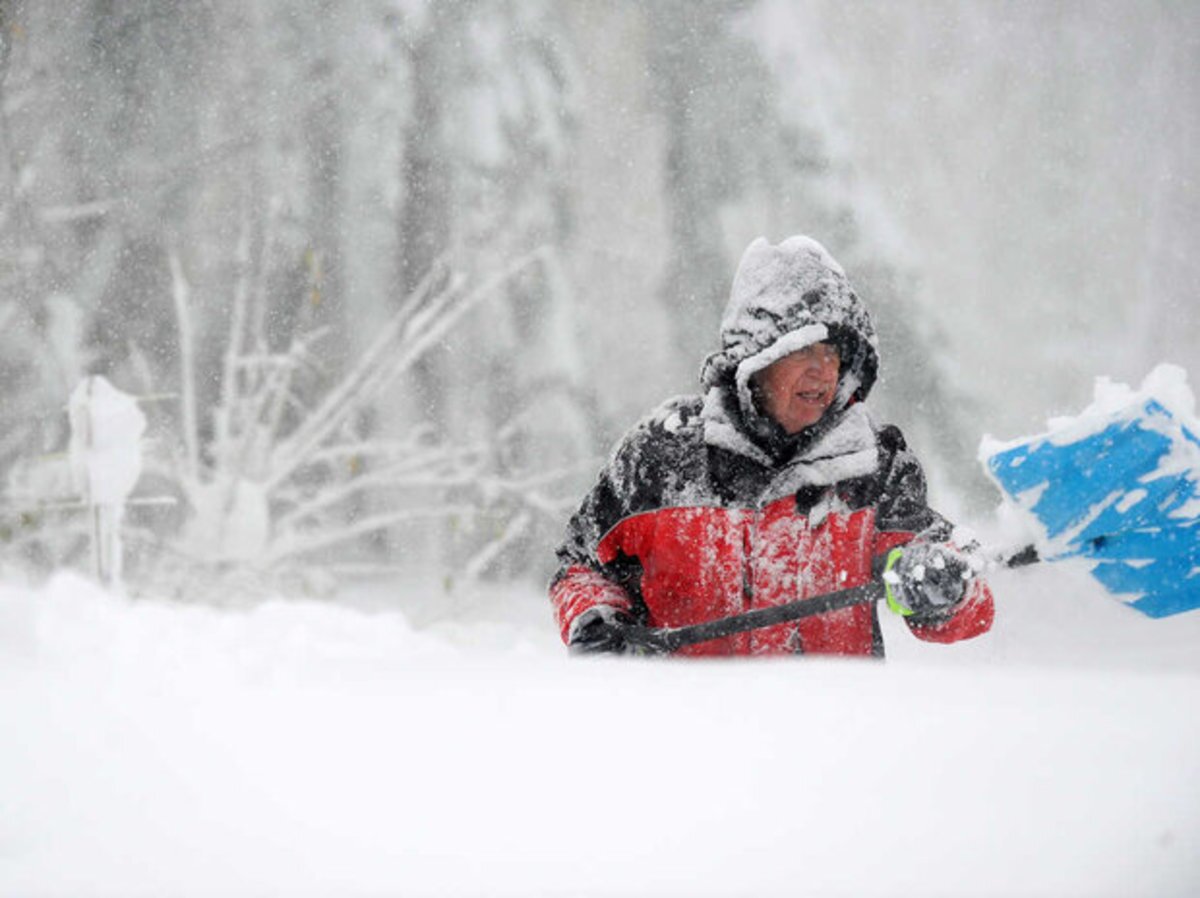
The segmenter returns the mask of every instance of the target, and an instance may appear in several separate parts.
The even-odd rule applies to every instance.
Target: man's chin
[[[786,432],[792,435],[806,429],[819,421],[829,406],[825,405],[814,409],[805,409],[803,413],[790,414],[786,421],[779,422]]]

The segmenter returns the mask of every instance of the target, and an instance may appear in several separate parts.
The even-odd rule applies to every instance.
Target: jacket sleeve
[[[549,595],[562,640],[568,642],[572,623],[586,611],[601,604],[629,613],[635,608],[632,592],[636,592],[640,569],[630,572],[628,564],[603,565],[598,559],[597,551],[601,538],[627,514],[631,504],[637,440],[635,434],[628,436],[601,472],[596,483],[568,523],[565,537],[557,550],[559,566],[550,584]]]
[[[915,541],[951,544],[952,524],[928,506],[926,482],[922,468],[897,428],[888,426],[879,432],[882,475],[882,488],[877,502],[875,553],[877,563],[881,568],[883,559],[893,548]],[[953,606],[906,618],[906,623],[913,634],[924,641],[949,643],[977,636],[989,630],[994,618],[994,603],[990,589],[982,577],[975,574],[968,583],[963,598]]]

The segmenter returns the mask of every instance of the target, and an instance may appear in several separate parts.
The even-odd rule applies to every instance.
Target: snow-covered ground
[[[415,593],[399,599],[406,611],[380,609],[381,596],[361,598],[356,608],[281,599],[244,612],[117,598],[63,575],[41,590],[0,587],[0,893],[7,896],[338,895],[1195,895],[1200,887],[1200,612],[1152,621],[1104,596],[1083,571],[1064,563],[994,577],[1000,610],[993,634],[960,646],[921,645],[888,620],[889,662],[796,661],[701,663],[571,659],[558,644],[544,600],[532,588],[446,599]]]

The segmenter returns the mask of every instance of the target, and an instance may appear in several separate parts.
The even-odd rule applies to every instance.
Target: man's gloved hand
[[[583,612],[572,624],[569,632],[568,647],[573,653],[584,654],[606,653],[623,654],[629,649],[623,634],[626,628],[634,623],[634,619],[625,611],[610,606],[600,605]]]
[[[903,616],[922,615],[948,609],[963,598],[974,568],[968,555],[948,544],[914,543],[895,549],[889,554],[883,578],[887,588],[887,600],[890,608]]]

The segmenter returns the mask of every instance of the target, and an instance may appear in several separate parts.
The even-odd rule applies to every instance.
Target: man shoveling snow
[[[951,543],[952,524],[927,506],[924,472],[896,427],[876,425],[864,403],[876,379],[879,362],[874,324],[837,262],[818,242],[797,235],[774,247],[760,237],[747,248],[737,270],[721,328],[721,349],[707,358],[702,375],[705,394],[669,400],[627,434],[570,523],[549,592],[563,640],[578,651],[621,652],[637,647],[629,636],[646,628],[680,628],[785,605],[872,583],[887,567],[888,603],[905,617],[911,631],[923,640],[950,643],[988,631],[993,617],[992,596],[969,549]],[[683,646],[680,655],[823,654],[882,657],[884,649],[875,602],[861,603]]]

